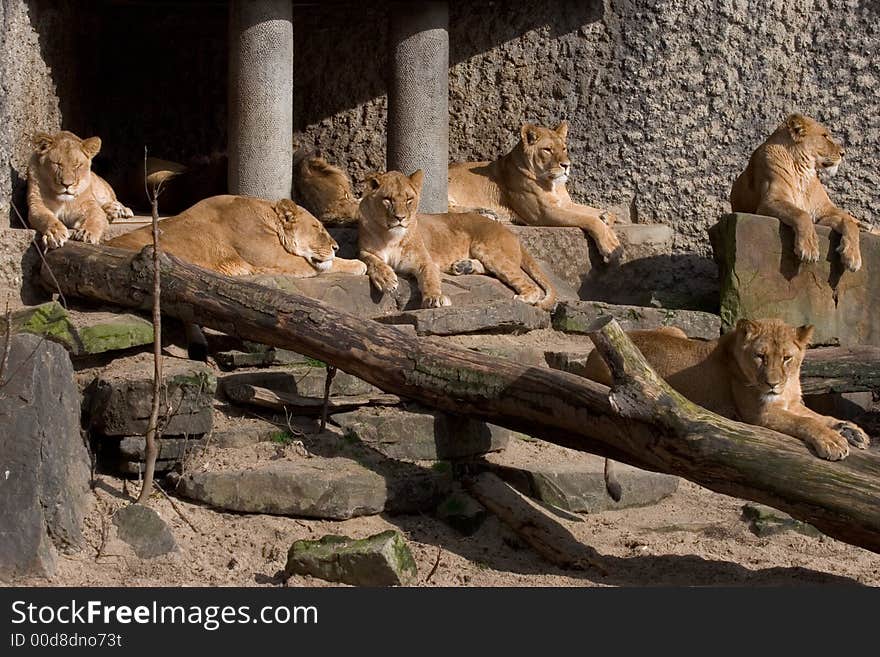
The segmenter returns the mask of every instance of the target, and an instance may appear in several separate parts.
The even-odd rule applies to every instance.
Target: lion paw
[[[355,260],[351,262],[353,262],[353,275],[363,275],[367,274],[368,268],[366,264],[361,261]]]
[[[807,230],[803,231],[798,234],[795,245],[795,252],[800,261],[807,262],[818,262],[820,257],[818,235],[812,226]]]
[[[858,243],[846,236],[843,236],[837,250],[841,257],[841,261],[848,270],[852,272],[858,271],[862,265],[862,260]]]
[[[518,294],[514,296],[514,300],[518,300],[531,305],[536,305],[543,300],[544,296],[543,292],[537,289],[524,294]]]
[[[451,305],[451,301],[448,296],[440,294],[442,295],[432,295],[423,297],[422,304],[422,308],[437,308]]]
[[[601,239],[596,240],[597,247],[603,259],[606,264],[615,263],[619,261],[623,253],[623,248],[618,238],[614,232],[609,229],[605,233]]]
[[[841,460],[847,457],[849,453],[849,446],[846,439],[836,433],[831,432],[815,437],[811,440],[811,444],[815,451],[816,455],[820,458],[831,461]]]
[[[398,278],[394,271],[388,267],[383,268],[375,268],[371,271],[367,271],[373,284],[380,292],[385,293],[393,292],[398,289],[399,282]]]
[[[118,219],[130,218],[134,216],[132,210],[117,201],[112,201],[101,207],[111,222]]]
[[[92,244],[100,244],[103,231],[96,231],[90,228],[84,226],[74,230],[71,237],[74,240]]]
[[[472,260],[468,259],[457,260],[452,266],[450,270],[453,275],[466,275],[474,273],[474,265]]]
[[[849,444],[859,449],[867,449],[870,445],[870,437],[858,426],[851,422],[845,421],[841,421],[832,428],[848,441]]]
[[[48,249],[58,248],[64,245],[70,238],[70,233],[67,227],[59,221],[51,225],[42,238],[43,245]]]

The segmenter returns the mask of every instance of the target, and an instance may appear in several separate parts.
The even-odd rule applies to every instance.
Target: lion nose
[[[841,148],[839,153],[842,158],[845,154],[845,149]]]
[[[563,169],[565,172],[569,171],[571,165],[570,162],[564,162],[560,163],[560,165]]]
[[[406,219],[406,215],[401,215],[395,214],[394,217],[397,221],[401,223]]]
[[[338,244],[334,242],[332,246],[332,251],[333,249],[334,253],[338,251],[339,250],[339,246]]]

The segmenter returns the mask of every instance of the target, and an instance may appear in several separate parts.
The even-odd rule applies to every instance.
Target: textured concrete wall
[[[290,0],[233,0],[230,13],[229,190],[233,193],[273,199],[289,197],[292,175],[292,157],[291,136],[293,129],[293,46],[292,5]]]
[[[669,224],[676,230],[675,250],[708,254],[706,230],[728,206],[729,185],[744,166],[750,153],[790,110],[801,110],[826,122],[847,147],[847,160],[829,186],[831,197],[860,217],[880,225],[880,172],[874,164],[880,154],[880,3],[873,0],[604,0],[554,0],[475,2],[450,0],[450,156],[454,159],[492,158],[513,145],[519,122],[569,120],[574,173],[569,189],[579,201],[625,208],[636,222]],[[314,59],[311,53],[326,53],[327,43],[346,42],[337,52],[332,85],[325,90],[311,82],[309,102],[334,111],[333,117],[296,117],[297,137],[305,143],[319,143],[330,159],[348,165],[359,182],[367,168],[377,168],[377,153],[383,152],[385,99],[381,90],[367,99],[362,92],[346,102],[342,90],[352,87],[364,91],[388,66],[381,52],[384,24],[339,12],[338,21],[325,24],[320,39],[297,35],[297,62]],[[303,83],[297,67],[297,93]],[[341,96],[329,101],[324,93]]]
[[[387,154],[388,168],[402,171],[407,175],[420,168],[425,175],[421,193],[420,208],[423,212],[436,213],[444,212],[448,209],[447,184],[449,121],[448,94],[449,41],[448,32],[448,3],[444,0],[396,5],[390,19],[390,52],[389,99],[387,129]]]

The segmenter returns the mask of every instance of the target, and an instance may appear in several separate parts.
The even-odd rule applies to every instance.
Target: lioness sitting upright
[[[340,272],[360,275],[367,272],[363,262],[334,257],[339,246],[319,221],[306,210],[285,198],[276,203],[253,197],[222,195],[205,199],[178,215],[162,220],[160,224],[160,248],[190,263],[230,276],[264,274],[286,274],[301,278],[312,277],[325,272]],[[152,243],[152,226],[147,226],[108,241],[107,246],[136,250]]]
[[[820,458],[831,460],[844,459],[849,453],[848,443],[863,450],[869,446],[869,437],[854,423],[819,414],[807,408],[802,401],[800,379],[801,364],[813,330],[812,326],[791,327],[780,320],[743,320],[738,321],[735,329],[717,340],[705,341],[690,339],[675,329],[635,331],[628,334],[657,373],[677,391],[693,402],[725,417],[765,427],[800,439],[810,446]],[[587,360],[585,376],[610,386],[610,372],[598,352],[594,351]]]
[[[91,172],[91,162],[102,146],[100,138],[94,137],[83,140],[67,130],[52,135],[39,131],[33,137],[34,149],[27,168],[29,222],[32,228],[41,233],[44,245],[50,248],[60,247],[69,239],[99,244],[110,219],[133,217],[133,211],[119,203],[112,188],[103,178]]]
[[[477,214],[417,214],[423,176],[420,169],[408,177],[396,171],[370,176],[367,181],[367,188],[359,207],[359,241],[360,257],[367,265],[367,272],[376,288],[383,292],[393,291],[398,285],[397,272],[416,276],[424,307],[450,306],[450,299],[441,292],[441,271],[457,275],[491,273],[516,291],[516,298],[549,310],[555,305],[556,293],[549,280],[515,235],[497,222]]]
[[[841,235],[838,251],[845,267],[854,272],[860,269],[862,262],[859,245],[859,224],[851,215],[835,206],[831,201],[816,172],[823,169],[831,175],[836,173],[845,152],[842,146],[834,141],[825,127],[811,118],[793,113],[752,155],[745,170],[733,184],[730,200],[733,211],[760,214],[774,217],[793,228],[795,236],[795,253],[801,261],[814,262],[819,260],[819,245],[814,223],[829,227]]]
[[[487,209],[503,220],[533,226],[579,227],[593,238],[604,261],[608,262],[618,256],[622,250],[618,239],[610,226],[614,220],[613,214],[595,208],[574,203],[567,192],[566,183],[572,170],[566,144],[568,124],[563,122],[553,130],[528,123],[521,126],[521,139],[511,151],[493,162],[474,162],[454,163],[449,166],[448,200],[450,212],[463,212]]]

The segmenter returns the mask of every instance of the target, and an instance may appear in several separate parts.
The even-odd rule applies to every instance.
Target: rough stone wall
[[[794,109],[826,122],[848,148],[847,160],[828,185],[833,199],[859,217],[880,225],[880,174],[874,165],[880,150],[880,2],[873,0],[555,0],[472,2],[450,0],[450,157],[454,159],[491,159],[513,145],[519,122],[568,120],[575,175],[568,187],[576,199],[593,204],[626,207],[636,223],[669,223],[676,231],[675,250],[708,254],[707,228],[729,207],[727,199],[731,183],[745,165],[751,151]],[[296,102],[336,112],[318,111],[318,119],[296,112],[297,137],[305,144],[318,143],[330,159],[348,166],[359,182],[366,170],[383,166],[385,97],[375,82],[383,77],[385,24],[376,16],[339,9],[335,21],[315,15],[312,20],[323,25],[320,38],[297,32]],[[332,74],[315,66],[336,42],[347,46],[337,51]],[[304,74],[313,81],[305,88]]]

